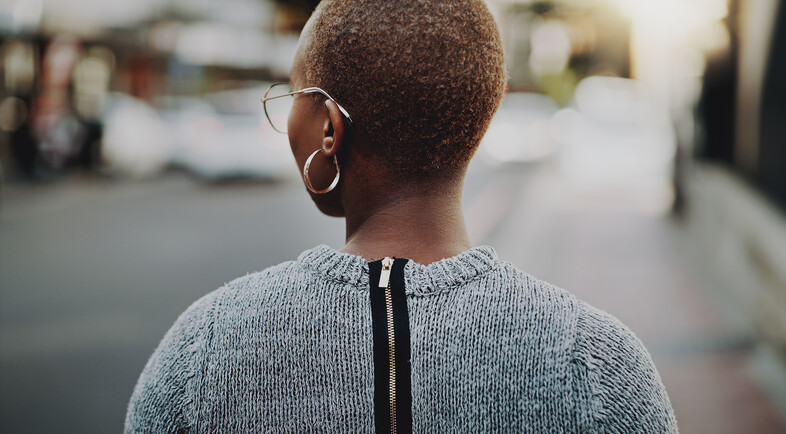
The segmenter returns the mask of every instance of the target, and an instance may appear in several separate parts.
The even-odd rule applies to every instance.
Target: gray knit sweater
[[[411,396],[413,432],[424,433],[461,432],[594,433],[677,433],[677,423],[666,392],[649,354],[639,339],[616,318],[579,300],[566,291],[535,278],[498,259],[493,248],[484,245],[426,266],[409,261],[404,268],[405,291],[411,338]],[[299,258],[238,279],[196,301],[175,321],[145,366],[129,403],[124,431],[149,433],[374,432],[374,380],[371,312],[369,306],[369,268],[367,260],[321,245],[300,254]]]

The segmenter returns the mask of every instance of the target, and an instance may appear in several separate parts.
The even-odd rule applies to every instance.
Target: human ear
[[[339,152],[344,143],[345,137],[345,124],[346,120],[336,104],[333,100],[327,99],[325,103],[329,115],[324,124],[323,129],[324,139],[323,137],[322,148],[326,157],[330,158]]]

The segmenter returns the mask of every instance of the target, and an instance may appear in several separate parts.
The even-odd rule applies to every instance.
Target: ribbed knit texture
[[[409,261],[404,269],[411,337],[412,406],[414,432],[641,433],[675,433],[678,429],[670,402],[650,356],[640,340],[616,318],[579,300],[566,291],[539,280],[498,259],[493,247],[481,246],[426,266]],[[149,433],[374,432],[374,393],[372,333],[367,260],[322,245],[304,252],[296,259],[238,279],[196,301],[177,319],[145,366],[130,400],[124,431]]]

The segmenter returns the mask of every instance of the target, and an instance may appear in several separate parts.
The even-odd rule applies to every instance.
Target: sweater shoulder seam
[[[214,334],[215,315],[219,302],[231,288],[226,285],[220,287],[208,295],[209,299],[208,305],[204,310],[198,322],[198,333],[194,340],[196,344],[194,361],[191,365],[191,374],[189,378],[187,391],[189,395],[189,401],[191,408],[189,413],[190,417],[188,421],[188,427],[196,429],[200,418],[199,414],[200,410],[199,403],[200,385],[206,374],[207,358],[210,355],[208,349],[212,342]]]
[[[574,325],[574,333],[569,364],[574,393],[577,393],[581,387],[589,388],[589,397],[586,401],[586,407],[589,413],[589,418],[592,422],[592,428],[591,432],[597,432],[601,422],[603,415],[594,410],[598,406],[603,406],[603,392],[600,388],[601,378],[601,373],[599,368],[585,358],[589,356],[581,352],[579,346],[579,340],[583,338],[583,331],[580,326],[580,322],[588,320],[587,303],[577,299],[578,309]],[[576,376],[576,369],[582,369],[587,373],[584,379],[585,385],[578,384],[579,380]],[[580,422],[578,413],[575,421]]]

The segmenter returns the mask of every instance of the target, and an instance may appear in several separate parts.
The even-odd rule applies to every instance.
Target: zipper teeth
[[[392,298],[390,283],[389,281],[385,293],[386,301],[388,333],[390,377],[389,383],[390,393],[390,406],[391,428],[391,433],[396,434],[396,385],[395,362],[394,329],[393,319]]]

